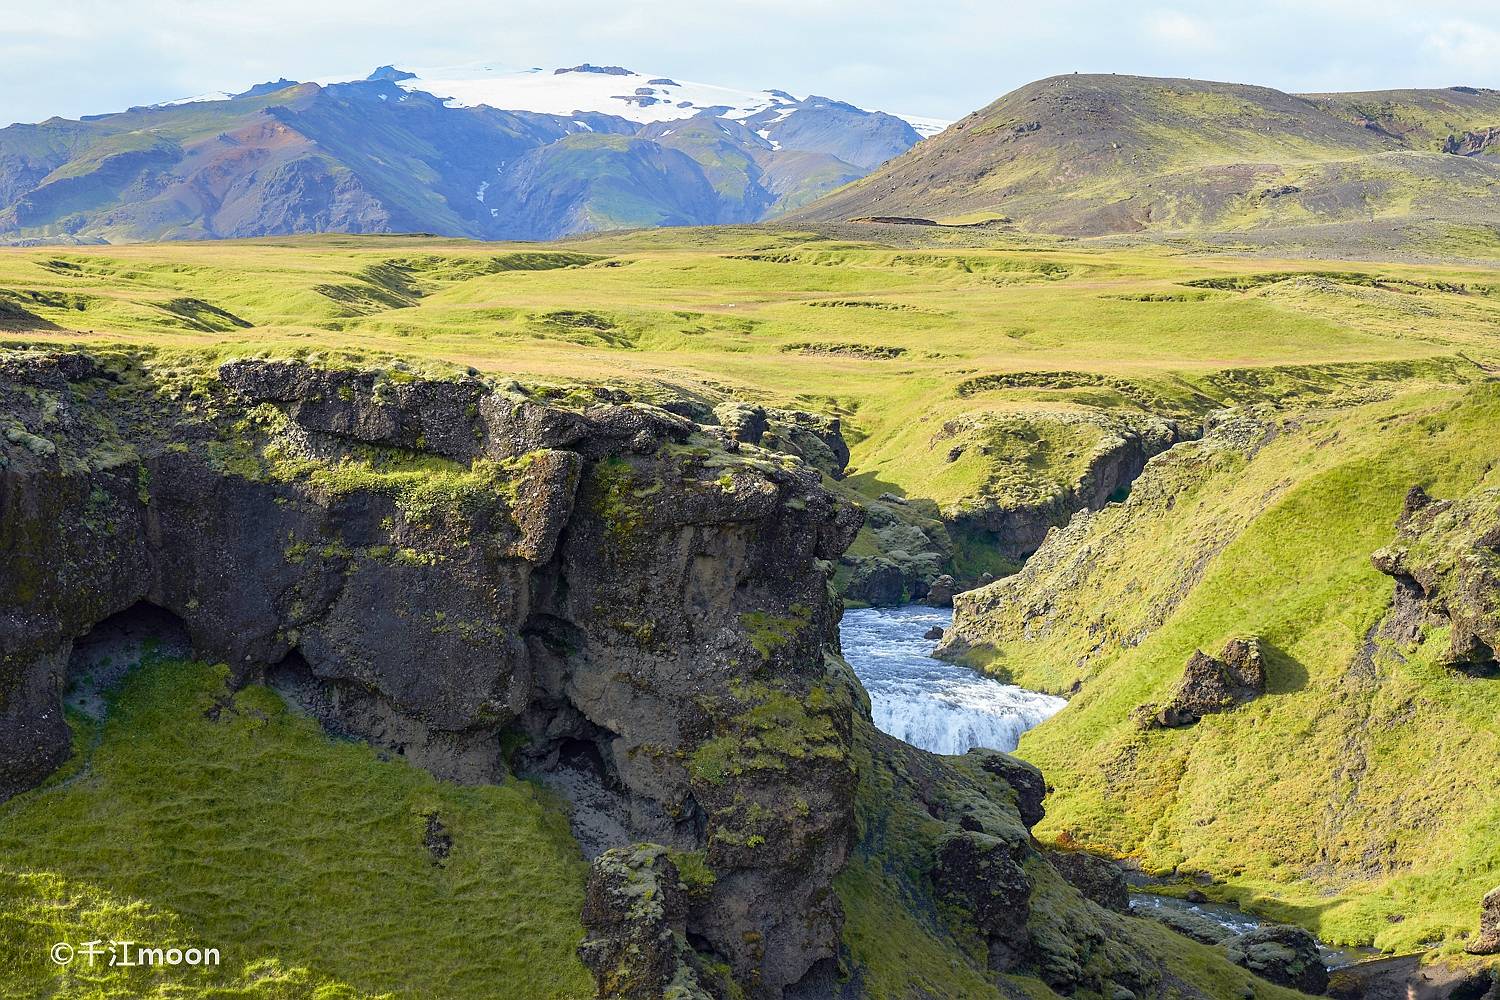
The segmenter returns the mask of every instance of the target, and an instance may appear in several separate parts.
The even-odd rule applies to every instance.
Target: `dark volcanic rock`
[[[544,773],[566,761],[590,760],[592,771],[571,784],[583,803],[608,801],[611,832],[587,844],[594,853],[648,839],[703,854],[716,880],[688,918],[694,937],[764,996],[773,996],[837,952],[843,911],[830,887],[854,836],[850,732],[857,688],[837,652],[837,609],[825,573],[860,529],[860,513],[821,489],[819,473],[799,463],[741,463],[706,447],[684,457],[640,442],[684,441],[702,431],[689,419],[639,403],[605,403],[574,412],[467,376],[446,380],[282,362],[241,361],[202,375],[198,407],[183,407],[139,368],[124,392],[69,354],[0,355],[0,542],[0,797],[32,787],[67,757],[71,740],[60,705],[73,641],[121,610],[145,603],[181,620],[198,656],[229,663],[235,683],[268,679],[332,729],[368,740],[452,780],[493,781],[506,774],[500,732],[525,737],[517,765]],[[776,726],[785,755],[756,748],[764,725]]]
[[[1028,831],[1046,816],[1043,805],[1046,793],[1046,782],[1041,772],[1035,765],[1000,751],[979,748],[968,751],[964,759],[974,763],[982,770],[1000,779],[1013,790],[1017,810],[1021,820]]]
[[[1500,647],[1500,489],[1480,490],[1455,500],[1435,500],[1416,486],[1409,493],[1398,521],[1396,539],[1371,557],[1376,569],[1396,579],[1396,591],[1392,609],[1399,641],[1421,642],[1427,625],[1447,625],[1450,643],[1442,659],[1449,667],[1476,676],[1494,676],[1500,673],[1495,651]]]
[[[927,604],[936,607],[952,607],[953,598],[957,590],[957,583],[952,576],[944,574],[930,582],[925,600]]]
[[[1272,982],[1315,995],[1323,993],[1328,984],[1328,972],[1322,961],[1316,940],[1311,933],[1301,927],[1275,925],[1262,927],[1236,936],[1226,941],[1225,948],[1231,961]]]
[[[1450,135],[1444,141],[1442,149],[1444,153],[1465,156],[1478,156],[1483,155],[1500,145],[1500,127],[1493,126],[1480,131],[1467,131],[1460,135]]]
[[[989,944],[990,966],[999,971],[1008,971],[1020,963],[1026,952],[1017,944],[1027,940],[1026,929],[1032,884],[1019,863],[1025,854],[1014,844],[979,831],[959,829],[947,837],[939,846],[932,877],[940,893],[955,901],[970,913]]]
[[[1259,641],[1253,638],[1237,638],[1229,641],[1217,658],[1196,650],[1188,660],[1181,683],[1172,698],[1163,706],[1146,706],[1138,711],[1138,717],[1147,728],[1188,726],[1197,722],[1205,715],[1227,711],[1265,693],[1266,677]]]
[[[878,558],[861,562],[845,589],[845,595],[848,599],[874,606],[894,606],[902,603],[905,595],[905,577],[898,566],[886,559]]]
[[[1234,935],[1220,924],[1205,917],[1183,910],[1161,907],[1144,911],[1147,915],[1177,932],[1201,943],[1211,945],[1222,944]]]
[[[595,859],[588,882],[582,918],[588,936],[578,949],[580,958],[595,976],[601,1000],[658,1000],[672,990],[672,996],[688,1000],[708,1000],[709,994],[700,987],[692,962],[693,953],[686,940],[688,900],[677,869],[662,846],[645,844],[634,847],[613,849]]]
[[[1478,935],[1468,943],[1466,950],[1471,954],[1482,955],[1500,954],[1500,889],[1496,889],[1487,894],[1482,901],[1480,911],[1480,926]]]
[[[1122,868],[1112,861],[1083,851],[1052,851],[1044,855],[1058,872],[1087,898],[1108,909],[1122,913],[1129,912],[1129,893]]]

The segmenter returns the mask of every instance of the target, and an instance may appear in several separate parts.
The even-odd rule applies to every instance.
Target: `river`
[[[1065,699],[1003,683],[974,670],[935,659],[930,655],[937,642],[923,638],[932,626],[951,627],[952,611],[913,605],[904,607],[846,610],[841,625],[842,651],[870,695],[875,723],[881,730],[918,747],[940,754],[962,754],[975,747],[1014,751],[1022,734],[1054,715],[1066,705]]]
[[[1001,682],[970,669],[931,657],[936,641],[923,637],[934,626],[951,627],[952,611],[915,605],[901,607],[846,610],[840,627],[844,655],[870,695],[875,724],[884,732],[936,754],[961,754],[975,747],[1014,751],[1022,734],[1054,715],[1067,704],[1064,699]],[[1229,905],[1191,902],[1150,892],[1147,884],[1133,886],[1131,908],[1142,914],[1155,909],[1176,909],[1207,920],[1235,935],[1262,926],[1264,922]],[[1331,969],[1350,965],[1379,954],[1369,948],[1341,948],[1320,944],[1323,959]]]

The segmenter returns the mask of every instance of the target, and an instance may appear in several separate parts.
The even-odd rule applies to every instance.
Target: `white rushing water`
[[[951,611],[921,606],[845,611],[841,626],[843,653],[870,694],[875,724],[881,730],[918,747],[940,754],[962,754],[975,747],[1014,751],[1022,733],[1046,720],[1066,705],[1065,699],[1002,683],[970,669],[935,659],[930,654],[937,642],[923,638],[931,626],[951,627]]]

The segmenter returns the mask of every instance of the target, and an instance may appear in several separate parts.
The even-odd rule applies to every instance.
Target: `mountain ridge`
[[[817,96],[802,101],[782,91],[711,106],[684,100],[656,110],[639,94],[632,105],[612,106],[609,97],[573,102],[567,113],[504,109],[427,92],[413,73],[384,65],[365,79],[339,82],[272,81],[232,94],[217,93],[73,121],[58,118],[0,129],[0,242],[96,242],[222,238],[325,232],[365,233],[415,231],[480,239],[547,239],[602,228],[749,222],[816,199],[919,141],[920,135],[904,119]],[[639,74],[596,73],[574,67],[561,76],[604,79],[608,91]],[[682,87],[669,78],[644,77],[659,91]]]

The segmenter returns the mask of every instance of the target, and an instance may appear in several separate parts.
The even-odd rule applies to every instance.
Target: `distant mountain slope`
[[[654,109],[643,94],[618,102],[609,95],[639,74],[587,66],[526,77],[527,88],[480,78],[466,89],[447,79],[430,94],[413,74],[384,66],[365,80],[321,84],[279,80],[233,95],[213,94],[76,121],[58,119],[0,129],[0,242],[194,239],[324,232],[423,232],[488,239],[543,239],[596,229],[754,221],[809,202],[913,146],[921,135],[904,119],[817,97],[802,101],[780,91],[756,95],[654,79],[649,89],[684,98]],[[503,111],[479,100],[487,94],[497,100],[512,97],[536,106]],[[738,104],[703,104],[730,95]],[[563,114],[535,109],[568,106]]]
[[[917,217],[949,222],[1012,221],[1024,229],[1075,234],[1299,224],[1366,218],[1376,215],[1500,219],[1500,91],[1465,88],[1297,96],[1259,86],[1108,75],[1073,75],[1045,79],[1018,89],[856,182],[798,213],[799,218],[835,221],[863,217]]]

